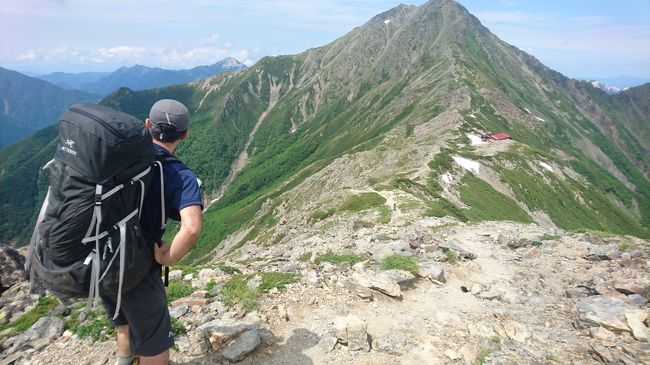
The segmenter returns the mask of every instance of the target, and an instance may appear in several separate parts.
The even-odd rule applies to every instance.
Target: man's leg
[[[140,356],[140,364],[143,365],[167,365],[169,362],[169,349],[155,356],[150,357]]]
[[[126,325],[121,325],[116,327],[117,337],[117,356],[131,356],[131,352],[129,343],[128,330],[128,324]]]

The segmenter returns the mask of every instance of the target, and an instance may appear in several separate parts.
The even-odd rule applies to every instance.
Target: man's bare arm
[[[183,257],[192,247],[199,237],[202,227],[202,214],[200,205],[192,205],[184,208],[180,211],[181,223],[180,229],[173,239],[171,247],[164,243],[159,247],[154,244],[154,253],[156,261],[163,266],[171,266]]]

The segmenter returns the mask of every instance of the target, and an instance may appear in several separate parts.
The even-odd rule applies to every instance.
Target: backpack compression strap
[[[82,245],[93,241],[95,242],[95,248],[87,257],[84,264],[92,263],[90,284],[88,301],[89,306],[94,307],[99,298],[99,284],[104,278],[113,264],[118,252],[119,254],[119,274],[118,289],[116,307],[113,319],[117,319],[121,305],[126,249],[126,223],[136,215],[141,213],[145,192],[145,187],[142,178],[150,172],[153,167],[148,167],[130,180],[131,185],[138,181],[141,186],[140,206],[115,225],[120,230],[120,241],[117,249],[102,274],[100,264],[100,246],[99,241],[110,233],[108,230],[99,232],[102,221],[101,207],[102,201],[108,198],[125,187],[125,184],[121,184],[103,194],[103,185],[96,185],[95,206],[91,223],[87,231],[86,236],[82,241]],[[90,237],[94,227],[95,235]],[[112,252],[112,245],[110,245],[111,250]]]

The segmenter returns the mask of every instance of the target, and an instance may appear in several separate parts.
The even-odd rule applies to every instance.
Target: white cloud
[[[85,49],[74,47],[58,47],[48,51],[28,50],[15,57],[15,61],[32,63],[43,62],[91,62],[101,64],[112,64],[117,63],[127,65],[137,63],[153,66],[172,68],[189,68],[201,65],[208,65],[227,57],[233,57],[249,65],[254,63],[255,55],[259,53],[259,49],[252,50],[244,49],[233,49],[230,41],[219,45],[219,35],[215,33],[203,38],[195,45],[191,46],[179,45],[175,47],[148,47],[128,45],[122,45],[92,49]]]

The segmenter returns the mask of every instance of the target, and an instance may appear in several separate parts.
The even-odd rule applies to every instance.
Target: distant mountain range
[[[126,87],[134,91],[168,86],[174,84],[181,84],[204,79],[219,73],[227,71],[237,71],[247,68],[244,64],[232,57],[228,57],[214,64],[207,66],[200,66],[184,70],[169,70],[160,68],[137,65],[129,67],[122,67],[111,73],[88,72],[84,73],[66,73],[58,72],[37,77],[41,79],[47,81],[65,89],[77,89],[104,96],[121,87]]]
[[[3,103],[0,118],[0,148],[8,144],[23,138],[47,126],[56,123],[62,112],[72,104],[80,102],[96,102],[104,95],[123,87],[133,90],[140,90],[164,87],[175,84],[183,84],[207,78],[226,71],[239,71],[247,67],[234,58],[226,58],[212,65],[200,66],[186,70],[168,70],[138,65],[130,67],[123,67],[111,73],[94,72],[72,73],[57,72],[35,78],[13,71],[0,68],[0,97]]]
[[[100,95],[78,90],[65,90],[48,82],[27,76],[17,72],[0,68],[0,98],[2,102],[2,109],[0,115],[0,147],[4,146],[29,135],[56,122],[61,114],[69,105],[79,102],[95,102],[100,99]]]

